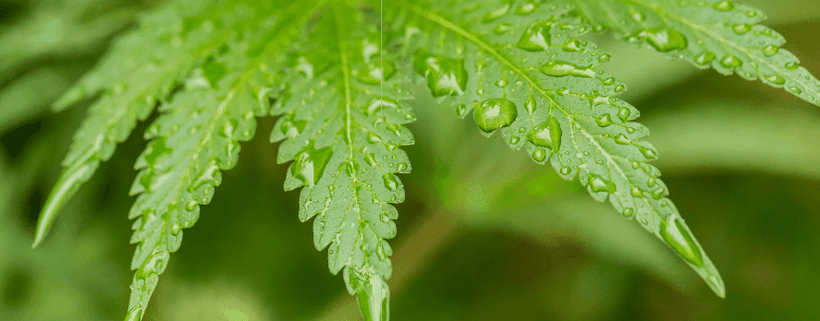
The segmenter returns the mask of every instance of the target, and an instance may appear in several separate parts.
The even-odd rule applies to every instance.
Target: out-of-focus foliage
[[[656,162],[688,222],[723,273],[730,292],[726,300],[715,299],[668,249],[606,206],[591,201],[583,188],[533,164],[526,155],[511,154],[501,141],[476,138],[474,124],[464,124],[448,110],[432,108],[434,101],[422,99],[412,104],[421,121],[409,126],[416,134],[416,146],[407,148],[415,173],[402,178],[408,202],[397,206],[404,216],[397,223],[401,232],[392,244],[396,252],[392,287],[393,320],[705,320],[816,319],[820,265],[816,192],[820,151],[810,138],[820,134],[817,110],[776,90],[750,90],[747,83],[708,73],[697,73],[684,64],[672,64],[660,55],[587,36],[619,54],[603,68],[630,85],[629,100],[643,112],[642,122],[654,131],[649,139],[659,150],[662,159]],[[101,39],[86,52],[28,60],[0,83],[0,242],[0,320],[118,320],[128,300],[129,258],[126,212],[135,199],[125,196],[136,174],[131,164],[146,144],[135,134],[66,207],[65,219],[57,222],[50,239],[34,252],[30,248],[36,217],[55,178],[54,171],[84,110],[47,115],[48,105],[92,64],[106,41]],[[278,187],[290,172],[283,166],[273,166],[277,156],[263,135],[242,145],[243,162],[224,177],[222,191],[203,212],[196,228],[186,232],[186,243],[167,270],[144,320],[311,320],[330,315],[343,320],[357,320],[357,310],[340,308],[336,302],[345,292],[327,272],[325,255],[312,250],[312,235],[292,215],[299,210],[297,194],[281,194]],[[804,59],[809,70],[818,70],[817,23],[810,23],[817,8],[810,0],[803,10],[759,4],[777,19],[776,28],[790,39],[791,50]],[[662,81],[627,61],[655,62],[652,72],[666,75]],[[25,24],[20,14],[39,8],[0,18],[2,26]],[[273,121],[262,120],[258,131],[272,130]],[[132,7],[123,1],[111,6],[114,11]],[[441,240],[429,248],[417,239]],[[108,29],[123,28],[118,22],[109,22]],[[431,230],[424,224],[444,222]]]

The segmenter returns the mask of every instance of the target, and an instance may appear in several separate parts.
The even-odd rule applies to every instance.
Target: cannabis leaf
[[[609,56],[594,45],[576,38],[592,29],[571,14],[573,7],[567,4],[538,4],[522,1],[516,2],[475,1],[467,3],[457,2],[417,4],[398,2],[393,14],[399,33],[405,35],[406,50],[413,53],[415,71],[426,80],[431,93],[463,117],[472,109],[475,121],[484,135],[489,136],[498,131],[513,149],[525,147],[537,164],[551,163],[561,176],[568,180],[577,177],[597,201],[609,200],[625,217],[636,219],[641,225],[667,243],[700,275],[719,296],[725,296],[724,286],[717,270],[698,243],[670,200],[666,198],[668,191],[657,168],[644,162],[656,158],[656,152],[650,144],[640,140],[649,133],[645,127],[632,121],[638,117],[638,111],[626,102],[613,97],[625,87],[605,72],[596,70],[596,66],[608,60]]]
[[[142,17],[139,29],[120,38],[106,58],[55,104],[57,110],[63,109],[85,97],[101,93],[99,100],[90,107],[87,116],[76,135],[68,154],[63,162],[64,170],[44,206],[38,221],[34,247],[42,242],[61,208],[73,195],[81,185],[91,177],[101,162],[110,159],[117,145],[128,137],[138,121],[143,120],[151,113],[158,101],[169,95],[176,84],[216,48],[223,44],[231,28],[217,28],[213,22],[202,18],[210,7],[197,1],[173,1],[169,6]]]
[[[392,269],[389,257],[393,252],[386,240],[396,235],[395,220],[399,214],[391,204],[404,201],[404,188],[395,173],[410,173],[409,159],[399,146],[414,144],[413,135],[403,125],[416,119],[412,111],[400,101],[409,97],[407,91],[398,87],[404,78],[398,75],[396,66],[380,44],[378,25],[372,23],[377,17],[368,16],[352,8],[333,3],[328,13],[322,16],[290,62],[288,86],[272,113],[280,116],[271,136],[273,142],[281,141],[277,162],[291,162],[285,184],[286,191],[301,187],[299,217],[302,222],[314,218],[314,243],[318,251],[328,247],[329,268],[334,275],[343,269],[349,293],[357,295],[367,320],[387,320],[389,291],[385,282],[390,276]]]
[[[182,237],[182,229],[191,227],[199,218],[199,206],[210,203],[215,187],[221,183],[221,171],[235,166],[240,148],[239,141],[247,141],[255,135],[255,116],[267,115],[269,107],[267,95],[272,88],[268,86],[276,77],[267,65],[275,61],[293,40],[303,22],[294,11],[285,13],[292,14],[297,23],[281,22],[267,14],[275,9],[272,3],[252,8],[238,7],[231,18],[237,21],[258,21],[259,28],[238,31],[186,80],[185,89],[159,109],[163,114],[147,129],[146,138],[154,139],[137,161],[137,168],[142,169],[132,188],[131,194],[141,194],[132,208],[129,218],[140,218],[134,223],[131,243],[139,243],[131,265],[131,269],[136,269],[127,319],[139,320],[157,283],[158,277],[164,270],[171,253],[179,249]],[[253,43],[244,39],[257,39]]]
[[[598,30],[609,26],[616,36],[630,42],[648,44],[653,48],[672,57],[681,57],[701,68],[711,67],[723,74],[728,75],[735,73],[748,80],[758,79],[772,86],[785,89],[791,93],[813,104],[820,106],[820,82],[799,64],[798,58],[788,51],[780,48],[786,43],[781,35],[769,28],[758,24],[766,19],[765,13],[754,8],[726,0],[694,1],[647,0],[569,0]]]

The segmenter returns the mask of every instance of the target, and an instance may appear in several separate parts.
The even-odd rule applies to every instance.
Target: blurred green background
[[[411,126],[418,143],[405,149],[415,164],[413,174],[401,176],[407,190],[407,201],[399,206],[398,235],[394,240],[394,275],[391,281],[392,320],[820,320],[820,196],[820,110],[778,89],[706,71],[615,40],[608,34],[588,36],[614,55],[605,68],[630,85],[624,97],[642,111],[641,121],[654,132],[649,138],[662,156],[657,162],[677,206],[726,280],[727,299],[720,299],[661,242],[605,204],[594,202],[577,182],[564,182],[548,167],[534,165],[523,152],[510,152],[499,138],[483,139],[470,118],[465,121],[427,99],[413,101],[419,120]],[[128,190],[134,177],[133,162],[145,145],[142,125],[68,205],[43,246],[31,250],[37,214],[57,176],[72,135],[84,115],[85,105],[54,115],[48,105],[95,63],[118,33],[131,27],[138,12],[160,3],[155,0],[0,0],[0,320],[121,320],[127,306],[131,256]],[[197,226],[186,232],[182,248],[173,257],[148,310],[146,320],[358,320],[358,312],[340,277],[328,273],[325,253],[313,249],[311,225],[297,221],[298,192],[282,192],[286,166],[275,165],[276,147],[266,141],[274,119],[259,119],[259,137],[244,144],[238,168],[228,171],[211,205],[203,207]],[[770,14],[767,24],[786,36],[789,48],[814,74],[820,74],[820,4],[813,0],[780,1],[748,0]]]

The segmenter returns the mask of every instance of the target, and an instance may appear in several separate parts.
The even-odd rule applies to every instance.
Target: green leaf
[[[360,304],[367,320],[386,320],[389,313],[387,309],[388,289],[385,282],[391,274],[391,249],[386,240],[396,235],[396,228],[393,221],[399,214],[391,204],[404,201],[404,188],[395,173],[410,173],[409,159],[399,146],[414,144],[414,137],[404,125],[416,119],[412,110],[401,102],[409,93],[398,86],[404,78],[398,75],[389,51],[381,49],[378,25],[372,23],[378,17],[367,16],[355,9],[335,4],[318,22],[291,60],[286,90],[272,113],[280,116],[271,136],[273,142],[281,141],[277,162],[291,162],[285,183],[285,190],[292,190],[301,187],[299,217],[303,222],[314,218],[314,243],[318,251],[328,247],[329,267],[334,275],[343,269],[349,293],[358,295]]]
[[[129,218],[135,219],[131,243],[139,243],[130,268],[135,270],[127,320],[140,320],[160,275],[164,271],[171,253],[179,249],[184,229],[192,226],[199,219],[200,207],[209,203],[216,187],[221,183],[221,171],[233,168],[237,161],[240,148],[239,142],[248,140],[254,136],[256,127],[255,116],[267,115],[269,108],[267,95],[271,90],[270,83],[276,79],[275,70],[269,69],[269,64],[276,62],[297,35],[298,28],[307,20],[307,12],[297,13],[292,6],[290,11],[277,10],[276,3],[264,3],[250,7],[238,6],[230,18],[239,21],[255,21],[258,28],[247,30],[240,29],[233,33],[226,45],[212,52],[211,56],[187,78],[184,90],[159,108],[163,114],[147,129],[146,138],[154,139],[138,160],[136,167],[142,170],[137,177],[131,190],[131,194],[141,194],[132,208]],[[292,20],[279,20],[269,14],[278,11]]]
[[[101,97],[89,108],[87,117],[76,134],[72,145],[63,163],[64,169],[47,200],[39,217],[34,245],[35,247],[43,241],[60,210],[84,183],[93,175],[100,163],[111,157],[117,145],[128,137],[138,121],[143,120],[151,113],[157,103],[169,95],[176,84],[216,48],[224,43],[231,29],[230,25],[218,28],[213,21],[203,19],[204,12],[211,7],[197,1],[193,6],[187,1],[177,1],[166,7],[143,17],[139,29],[120,38],[111,51],[98,66],[83,78],[78,85],[66,94],[54,106],[59,110],[83,98],[101,93]]]
[[[421,6],[399,1],[392,18],[401,28],[398,33],[405,35],[404,42],[415,57],[414,68],[425,79],[432,94],[464,118],[472,109],[474,118],[485,137],[498,131],[513,149],[525,148],[538,164],[550,163],[563,178],[569,180],[578,177],[595,200],[602,201],[608,199],[619,212],[636,221],[675,250],[708,284],[722,298],[725,294],[725,288],[718,272],[669,199],[666,185],[659,179],[660,171],[645,162],[658,157],[653,147],[641,139],[649,133],[645,127],[632,121],[638,117],[638,111],[628,103],[613,97],[625,87],[605,72],[596,70],[596,66],[608,60],[609,56],[594,45],[577,38],[592,29],[571,14],[571,5],[538,5],[528,2],[509,2],[479,1],[467,3],[433,3]]]
[[[693,1],[645,0],[570,0],[578,9],[596,28],[605,27],[611,28],[616,36],[630,42],[645,44],[672,57],[681,57],[701,68],[712,68],[725,75],[737,74],[747,80],[759,80],[774,87],[781,88],[815,105],[820,106],[820,82],[799,64],[799,60],[790,52],[781,48],[785,43],[785,39],[775,31],[758,23],[766,19],[765,13],[754,8],[726,0]]]

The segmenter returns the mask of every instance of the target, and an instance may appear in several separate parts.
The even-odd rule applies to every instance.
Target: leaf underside
[[[280,143],[277,163],[290,163],[284,189],[300,189],[299,219],[313,220],[315,248],[328,250],[328,267],[333,274],[342,271],[349,293],[357,295],[366,320],[387,320],[392,251],[387,241],[396,235],[397,204],[405,199],[404,187],[396,175],[411,172],[410,163],[401,147],[415,143],[406,125],[416,118],[404,101],[413,97],[402,85],[414,79],[427,85],[430,94],[461,117],[471,115],[485,137],[499,133],[512,149],[524,148],[537,164],[550,164],[567,181],[577,177],[596,201],[608,200],[618,211],[667,243],[721,298],[726,294],[721,276],[673,205],[657,168],[646,163],[658,156],[653,146],[642,140],[650,132],[635,121],[639,110],[616,97],[626,86],[599,68],[610,56],[580,37],[590,31],[612,30],[616,37],[692,62],[697,66],[781,87],[807,101],[820,106],[820,82],[801,66],[795,56],[781,48],[786,41],[779,34],[759,24],[766,17],[761,11],[728,1],[608,0],[500,1],[392,1],[384,6],[384,34],[375,1],[371,4],[317,6],[263,1],[176,0],[140,18],[139,28],[119,38],[107,56],[54,106],[57,110],[97,95],[63,163],[64,169],[38,220],[35,246],[42,241],[63,205],[146,117],[159,106],[160,115],[144,136],[152,141],[136,163],[139,173],[130,193],[138,196],[129,216],[134,219],[132,243],[139,243],[131,265],[135,271],[127,320],[140,320],[170,254],[180,248],[183,230],[198,221],[200,205],[209,203],[223,171],[236,165],[240,143],[255,135],[255,116],[278,116],[270,141]]]

